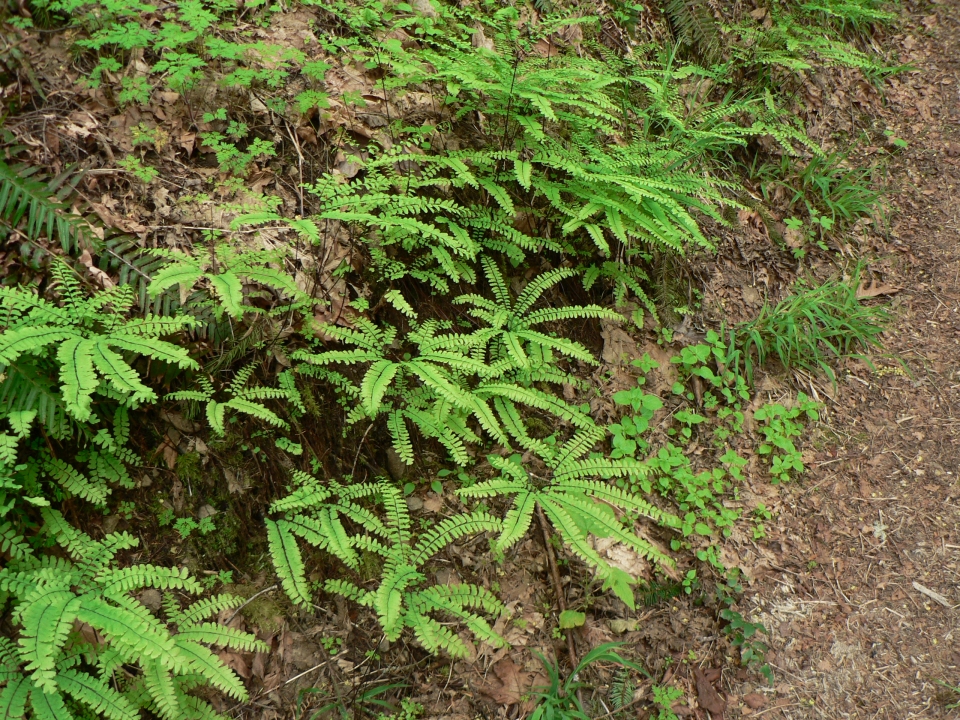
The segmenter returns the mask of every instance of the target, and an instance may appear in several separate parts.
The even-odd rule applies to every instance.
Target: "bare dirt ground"
[[[873,247],[871,269],[895,288],[896,327],[884,339],[889,358],[875,358],[875,368],[853,366],[828,408],[816,457],[802,483],[781,492],[777,530],[768,547],[766,573],[749,589],[753,604],[771,633],[774,650],[768,657],[776,674],[776,687],[756,689],[771,700],[761,709],[742,708],[742,714],[772,718],[861,718],[866,719],[959,718],[960,710],[946,707],[960,699],[936,681],[960,685],[960,2],[915,6],[897,39],[902,59],[916,68],[891,82],[884,113],[888,128],[910,143],[891,170],[894,212],[887,238]]]

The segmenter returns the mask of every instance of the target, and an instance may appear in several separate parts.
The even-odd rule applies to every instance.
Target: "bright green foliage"
[[[763,364],[770,356],[775,356],[785,368],[799,368],[816,373],[822,371],[831,379],[836,378],[830,363],[848,357],[858,357],[858,351],[880,346],[880,336],[890,319],[889,312],[883,307],[862,305],[859,300],[860,272],[858,268],[849,279],[828,281],[816,287],[800,287],[797,291],[774,306],[764,305],[757,317],[735,328],[729,367],[743,371],[748,379],[752,379],[754,363]]]
[[[475,280],[471,265],[484,249],[505,253],[516,264],[529,254],[547,248],[558,251],[559,246],[545,239],[530,237],[514,228],[515,208],[507,187],[488,177],[504,162],[512,163],[509,153],[465,151],[440,155],[425,155],[407,152],[396,146],[363,162],[363,174],[350,183],[343,183],[331,175],[321,177],[308,189],[320,198],[321,210],[314,221],[337,221],[362,232],[377,271],[384,279],[395,280],[409,275],[443,292],[449,291],[449,281]],[[406,254],[402,260],[394,257],[394,247]],[[468,200],[470,190],[475,197]]]
[[[64,252],[76,251],[79,239],[87,237],[88,226],[82,219],[70,213],[70,207],[62,200],[75,189],[68,179],[73,175],[75,183],[80,177],[72,168],[46,183],[35,178],[39,169],[20,164],[11,166],[0,160],[0,222],[3,226],[2,233],[5,237],[11,229],[19,229],[28,240],[35,241],[42,236],[59,240]]]
[[[127,447],[130,429],[127,409],[121,406],[115,410],[112,428],[101,428],[90,437],[90,444],[75,455],[75,462],[69,462],[61,455],[55,457],[43,440],[32,440],[28,446],[30,460],[18,476],[27,487],[38,487],[38,479],[42,476],[54,481],[66,496],[77,497],[102,507],[114,486],[134,488],[134,482],[128,471],[127,466],[139,464],[140,458]],[[81,471],[78,466],[81,462],[86,464],[86,471]]]
[[[577,275],[573,269],[557,269],[541,274],[527,285],[516,299],[512,301],[506,281],[492,259],[485,255],[481,259],[485,274],[494,297],[490,299],[477,295],[463,295],[453,299],[454,304],[467,304],[472,308],[467,312],[489,327],[475,333],[487,348],[492,364],[505,359],[514,368],[526,369],[531,367],[532,361],[523,347],[532,347],[535,357],[543,357],[546,352],[554,351],[569,358],[589,363],[596,363],[591,353],[579,343],[566,339],[553,337],[534,327],[538,325],[568,320],[605,318],[619,321],[623,319],[618,313],[595,305],[532,310],[544,292],[565,279]]]
[[[357,318],[352,328],[324,325],[324,332],[355,349],[311,353],[299,350],[291,355],[314,366],[368,364],[359,385],[336,372],[325,375],[357,403],[348,416],[348,423],[385,414],[395,450],[405,462],[412,463],[413,453],[407,422],[412,422],[425,436],[437,439],[461,466],[469,461],[466,444],[479,442],[479,437],[467,424],[472,417],[492,439],[507,447],[512,436],[523,444],[529,438],[516,406],[524,405],[541,410],[577,427],[593,427],[593,421],[581,410],[534,386],[533,382],[560,383],[571,382],[571,378],[557,367],[552,351],[577,359],[593,362],[591,354],[577,342],[554,337],[534,327],[542,323],[579,318],[620,317],[597,306],[532,309],[546,290],[574,272],[563,270],[550,271],[534,279],[513,303],[503,275],[489,259],[482,261],[494,295],[493,301],[475,294],[458,297],[457,302],[474,306],[470,314],[489,326],[467,333],[451,333],[452,323],[433,320],[418,322],[416,313],[397,291],[383,297],[405,314],[413,314],[402,348],[397,348],[397,329],[391,326],[379,327],[365,318]],[[300,372],[311,370],[301,365]]]
[[[234,378],[225,389],[230,398],[222,401],[214,400],[216,392],[212,383],[207,377],[198,377],[197,381],[201,389],[180,391],[167,394],[164,398],[171,400],[199,402],[205,404],[205,415],[212,430],[221,437],[225,434],[226,412],[231,410],[249,415],[276,427],[286,428],[287,424],[281,417],[258,401],[268,399],[281,399],[289,401],[296,407],[302,408],[302,400],[288,371],[281,373],[279,388],[259,387],[245,387],[257,366],[252,362],[237,372]]]
[[[0,363],[8,368],[4,386],[10,383],[17,391],[9,394],[4,387],[5,413],[41,410],[58,425],[58,408],[77,421],[94,421],[93,402],[95,394],[118,400],[131,407],[157,397],[120,353],[140,355],[183,368],[197,366],[182,346],[159,339],[191,327],[191,318],[148,316],[126,320],[125,315],[134,303],[134,295],[129,287],[110,288],[86,298],[81,285],[64,264],[54,263],[50,270],[63,305],[57,305],[40,297],[34,290],[20,287],[0,287],[0,299],[4,308],[0,320],[4,331],[0,335]],[[58,372],[60,397],[47,400],[30,378],[48,378]]]
[[[375,610],[386,638],[394,642],[408,627],[426,649],[434,653],[444,651],[455,657],[465,657],[469,652],[460,637],[432,616],[436,612],[461,622],[477,639],[499,647],[506,643],[475,610],[499,616],[504,607],[488,590],[472,584],[428,585],[424,565],[445,547],[467,535],[501,531],[501,521],[482,511],[448,517],[418,536],[413,536],[408,508],[402,493],[387,481],[346,485],[330,483],[327,487],[304,473],[295,473],[296,488],[291,495],[272,504],[273,513],[282,513],[280,520],[266,520],[271,556],[286,592],[296,603],[309,606],[311,599],[297,537],[335,556],[351,569],[359,569],[361,553],[373,553],[383,565],[377,589],[366,590],[348,580],[327,580],[324,589]],[[358,528],[358,534],[349,533],[344,524]],[[373,509],[382,504],[382,516]]]
[[[759,423],[758,430],[763,436],[764,441],[757,450],[758,454],[771,456],[771,472],[774,484],[788,481],[792,475],[802,473],[805,469],[801,455],[792,439],[803,435],[803,418],[815,421],[819,419],[818,404],[810,399],[803,393],[798,393],[796,403],[789,409],[778,403],[767,404],[754,412],[754,419]]]
[[[124,533],[109,535],[99,542],[71,527],[57,511],[43,509],[43,531],[60,545],[71,559],[22,552],[0,571],[0,590],[12,605],[12,622],[17,631],[17,643],[0,639],[0,718],[29,717],[38,720],[68,720],[72,717],[64,700],[68,696],[95,715],[113,720],[134,720],[142,708],[166,720],[200,717],[219,717],[206,702],[187,694],[190,689],[206,683],[240,701],[248,697],[241,680],[218,659],[208,644],[247,651],[267,649],[249,634],[202,620],[224,607],[237,606],[240,600],[223,596],[215,601],[202,601],[181,612],[172,596],[167,597],[167,621],[160,620],[134,598],[132,594],[146,588],[201,594],[203,588],[184,569],[142,565],[120,568],[115,565],[116,553],[137,546],[138,540]],[[75,622],[90,626],[105,639],[95,644],[75,632]]]
[[[506,458],[494,455],[487,456],[489,463],[501,473],[496,478],[457,490],[460,496],[466,498],[483,498],[513,496],[512,504],[503,521],[503,529],[497,541],[498,548],[503,551],[522,539],[528,531],[538,507],[542,510],[568,548],[595,570],[605,589],[611,588],[630,608],[636,605],[631,587],[635,579],[606,561],[592,548],[590,536],[613,538],[670,572],[675,562],[654,544],[632,531],[614,509],[634,515],[641,515],[667,528],[679,528],[680,520],[639,496],[603,481],[618,478],[643,478],[650,471],[647,465],[631,458],[612,459],[591,455],[590,451],[602,435],[602,430],[580,430],[558,448],[541,442],[530,446],[540,457],[543,468],[522,464],[519,454]]]
[[[185,302],[188,293],[201,279],[205,280],[218,301],[220,309],[236,319],[242,318],[244,312],[256,312],[257,308],[244,303],[243,280],[261,285],[297,298],[300,294],[292,278],[280,269],[269,266],[282,261],[283,252],[260,250],[235,251],[229,244],[222,243],[205,255],[191,256],[177,250],[155,250],[154,253],[169,260],[169,264],[155,272],[148,288],[149,294],[154,298],[172,286],[179,286],[181,302]]]

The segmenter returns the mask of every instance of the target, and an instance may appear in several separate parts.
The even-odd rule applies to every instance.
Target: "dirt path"
[[[823,439],[805,481],[784,494],[777,537],[772,541],[776,566],[751,589],[773,638],[772,663],[777,676],[776,701],[748,714],[790,718],[960,718],[960,710],[945,707],[960,698],[937,684],[938,679],[960,685],[960,233],[960,1],[938,4],[905,4],[911,13],[899,38],[902,59],[914,63],[916,71],[898,76],[887,96],[887,125],[910,144],[892,169],[896,209],[888,239],[874,248],[872,268],[885,282],[903,288],[895,296],[899,325],[886,339],[886,348],[901,359],[910,372],[905,375],[891,359],[878,359],[877,371],[855,366],[830,408]]]

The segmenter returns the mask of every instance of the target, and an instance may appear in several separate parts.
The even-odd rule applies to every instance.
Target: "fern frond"
[[[200,624],[193,624],[179,629],[176,638],[195,643],[202,643],[225,647],[246,652],[268,652],[269,648],[266,644],[247,633],[227,626],[208,622]]]
[[[204,587],[191,577],[188,568],[175,568],[162,567],[145,564],[131,567],[111,570],[101,575],[99,579],[100,585],[105,594],[124,593],[147,587],[162,589],[183,589],[195,594],[201,594]]]
[[[362,590],[352,583],[338,579],[332,579],[326,581],[324,586],[327,592],[339,595],[347,599],[367,607],[372,607],[375,601],[374,594],[367,591]]]
[[[19,676],[8,680],[5,686],[0,691],[0,720],[21,720],[25,717],[24,713],[31,690],[34,686],[29,679],[23,676]]]
[[[587,428],[594,425],[593,420],[578,409],[568,405],[556,397],[534,388],[526,388],[515,385],[500,383],[485,383],[477,387],[475,392],[479,396],[501,397],[542,410],[546,411],[570,423],[579,428]]]
[[[66,706],[61,695],[57,691],[47,692],[35,685],[30,691],[30,703],[34,716],[38,720],[73,720],[73,716]]]
[[[81,240],[92,237],[87,224],[80,218],[70,213],[70,207],[58,199],[53,182],[47,185],[31,177],[33,173],[27,166],[20,164],[11,166],[0,160],[0,220],[12,228],[22,227],[25,236],[32,241],[44,235],[52,240],[58,239],[64,252],[69,253],[75,252]]]
[[[242,682],[235,672],[223,664],[211,651],[181,634],[177,634],[173,637],[177,654],[186,659],[188,667],[203,677],[205,681],[238,701],[246,701],[248,694]]]
[[[55,585],[51,587],[39,587],[24,599],[24,609],[19,614],[19,620],[22,626],[20,641],[23,658],[26,662],[25,671],[30,672],[33,683],[47,693],[56,691],[55,668],[57,657],[66,640],[81,605],[81,600],[69,591]]]
[[[309,606],[311,602],[311,594],[306,583],[304,563],[295,539],[292,533],[288,522],[284,520],[274,521],[267,519],[265,521],[269,546],[272,560],[283,587],[292,601],[302,606]]]
[[[160,661],[152,660],[142,663],[142,677],[151,699],[162,717],[166,720],[179,720],[182,716],[182,711],[180,705],[180,694],[168,669],[162,665]]]
[[[469,656],[469,650],[461,639],[451,630],[432,618],[420,615],[412,625],[415,635],[426,650],[435,654],[445,651],[453,658],[464,658]]]
[[[445,519],[433,527],[419,539],[412,552],[410,562],[418,566],[434,555],[446,546],[467,534],[476,534],[484,532],[496,532],[501,530],[502,524],[498,519],[483,511],[475,511],[470,514],[461,514]]]
[[[503,530],[497,541],[497,546],[501,551],[505,551],[525,535],[529,529],[538,500],[538,493],[527,490],[522,490],[517,495],[514,502],[503,521]]]
[[[161,625],[144,611],[140,613],[133,612],[130,607],[121,607],[110,605],[96,595],[92,596],[88,595],[83,598],[83,603],[77,614],[77,619],[98,629],[113,643],[119,647],[128,647],[134,656],[140,655],[148,659],[157,660],[175,655],[172,638]]]
[[[86,673],[62,668],[57,674],[56,681],[61,690],[99,714],[103,715],[111,720],[137,720],[139,714],[134,706],[121,694],[102,681]]]

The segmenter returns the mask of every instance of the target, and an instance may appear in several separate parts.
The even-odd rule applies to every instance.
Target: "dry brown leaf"
[[[218,654],[219,659],[226,665],[237,672],[238,675],[245,680],[251,678],[251,671],[246,661],[240,653],[229,651],[223,651]]]
[[[710,682],[705,673],[698,668],[694,667],[693,671],[697,692],[697,697],[699,705],[710,713],[713,719],[719,718],[723,718],[726,708],[726,703]]]
[[[502,705],[514,705],[520,703],[534,685],[535,674],[518,667],[510,657],[506,657],[493,664],[494,675],[490,677],[478,688],[481,693],[489,697],[495,702]]]
[[[160,449],[164,460],[169,469],[172,470],[175,468],[178,455],[176,448],[165,442]]]
[[[875,297],[883,295],[892,295],[901,291],[902,287],[880,284],[874,279],[869,286],[861,286],[857,291],[857,298],[859,299]]]
[[[113,288],[115,284],[108,274],[95,265],[89,250],[84,249],[79,259],[80,263],[84,265],[88,270],[90,274],[99,285],[104,289]]]

